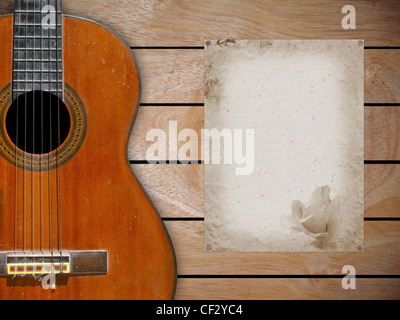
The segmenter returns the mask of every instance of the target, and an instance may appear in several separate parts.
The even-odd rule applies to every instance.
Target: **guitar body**
[[[69,16],[63,16],[63,77],[67,90],[65,100],[71,99],[69,113],[77,105],[71,126],[77,126],[69,135],[77,134],[78,149],[66,154],[64,164],[50,170],[25,170],[0,156],[0,252],[103,250],[107,252],[107,271],[100,274],[57,274],[55,288],[43,288],[43,283],[31,276],[0,276],[0,299],[173,299],[176,282],[176,268],[174,252],[163,223],[131,171],[127,158],[127,145],[140,95],[140,79],[131,50],[114,33],[96,23]],[[7,87],[12,82],[13,16],[0,17],[0,58],[2,69],[0,76],[0,88],[6,101]],[[4,116],[0,125],[6,132]]]

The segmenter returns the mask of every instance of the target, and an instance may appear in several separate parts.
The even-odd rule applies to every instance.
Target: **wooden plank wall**
[[[69,0],[63,2],[64,13],[90,18],[103,23],[121,35],[131,47],[140,65],[143,87],[142,103],[129,145],[129,156],[135,173],[148,192],[165,222],[176,251],[179,276],[175,299],[400,299],[400,54],[400,2],[396,0],[375,1],[285,0],[280,1],[210,0],[187,1],[171,0],[126,1],[110,0]],[[149,143],[146,139],[147,130],[154,128],[168,129],[168,121],[177,121],[178,129],[191,128],[199,132],[203,126],[203,44],[205,39],[221,39],[225,38],[248,39],[325,39],[364,39],[365,43],[365,247],[363,253],[207,253],[203,251],[203,164],[143,164]],[[357,270],[357,290],[343,290],[341,286],[342,266],[352,264]],[[356,30],[343,30],[341,26],[342,6],[353,4],[356,10]],[[1,0],[0,13],[12,13],[13,0]]]

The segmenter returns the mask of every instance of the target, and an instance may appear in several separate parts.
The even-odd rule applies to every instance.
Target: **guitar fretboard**
[[[62,23],[61,0],[15,0],[14,23],[14,39],[13,72],[13,99],[26,92],[37,90],[48,91],[62,98],[63,92],[63,75],[62,52]]]

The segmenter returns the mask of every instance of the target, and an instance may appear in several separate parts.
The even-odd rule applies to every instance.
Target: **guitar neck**
[[[50,92],[62,98],[63,94],[62,33],[62,21],[61,0],[15,0],[14,23],[13,74],[13,99],[24,93],[37,90]]]

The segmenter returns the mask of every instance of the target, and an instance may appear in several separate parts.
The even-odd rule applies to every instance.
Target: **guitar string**
[[[35,256],[33,255],[34,251],[35,228],[34,224],[35,220],[35,206],[34,189],[35,183],[34,185],[33,166],[33,156],[35,153],[35,98],[36,100],[35,93],[35,84],[34,79],[35,61],[34,63],[35,57],[35,24],[36,20],[35,11],[35,3],[33,0],[33,6],[32,10],[33,12],[32,31],[33,29],[32,38],[32,74],[31,72],[32,80],[32,107],[31,105],[32,111],[32,152],[30,157],[31,175],[31,250],[33,257],[33,264],[35,267]],[[26,9],[28,13],[29,8],[27,4]]]
[[[52,170],[50,170],[50,160],[51,150],[48,154],[48,162],[49,186],[49,199],[50,203],[49,208],[50,220],[49,218],[50,226],[50,243],[49,243],[51,254],[51,266],[54,267],[54,259],[53,261],[54,256],[53,235],[53,216],[52,212],[53,212],[52,189]],[[49,130],[50,136],[49,134],[50,151],[53,147],[52,140],[52,116],[51,95],[52,91],[51,84],[51,64],[50,60],[51,56],[51,29],[49,25],[48,32],[48,64],[49,86],[49,91],[50,95],[49,104]],[[50,9],[50,0],[48,0],[48,4]]]
[[[60,101],[63,97],[63,92],[61,89],[57,102],[58,126],[58,140],[57,157],[58,179],[57,184],[58,182],[58,220],[59,238],[60,264],[60,272],[61,274],[63,269],[62,258],[62,218],[61,195],[61,169],[59,163],[59,155],[61,144],[60,131],[61,133],[60,125],[61,121],[60,120]],[[59,21],[59,12],[61,12],[61,1],[57,0],[56,3],[56,36],[56,71],[57,69],[56,78],[56,88],[59,92],[59,72],[60,74],[59,65],[59,32],[61,33],[60,38],[62,38],[62,27],[58,27],[62,25],[62,21]]]
[[[41,89],[41,122],[40,120],[41,128],[41,155],[39,159],[40,177],[40,226],[41,230],[40,239],[40,249],[42,253],[42,262],[44,262],[44,253],[43,255],[44,248],[43,244],[44,238],[44,228],[43,224],[44,220],[43,215],[44,213],[42,209],[43,203],[42,204],[43,190],[43,176],[42,163],[44,151],[44,108],[43,103],[44,105],[43,86],[43,60],[44,62],[43,53],[44,50],[43,45],[44,36],[43,38],[43,26],[40,24],[41,45],[40,72],[40,77],[41,81],[40,85]],[[40,0],[40,8],[42,8],[44,3]]]
[[[26,92],[27,94],[28,73],[27,68],[28,70],[28,64],[27,60],[28,52],[27,48],[28,46],[28,37],[27,33],[28,27],[28,15],[29,14],[25,13],[25,69],[25,92],[24,107],[25,105],[24,116],[24,137],[23,160],[23,211],[24,215],[23,222],[23,233],[24,237],[23,246],[23,251],[25,254],[26,247],[26,218],[27,214],[26,209],[26,200],[27,202],[26,195],[26,158],[27,136],[27,99]],[[27,2],[25,2],[25,12],[27,12]],[[25,260],[25,255],[24,256],[24,262]]]
[[[33,60],[32,65],[32,103],[33,101],[32,110],[32,143],[31,166],[31,250],[34,254],[34,231],[35,214],[34,209],[35,211],[34,203],[35,205],[34,190],[34,167],[33,163],[35,151],[35,97],[36,99],[35,92],[35,85],[34,78],[35,62],[34,64],[35,56],[35,35],[36,15],[35,8],[36,10],[35,0],[33,3],[33,25],[32,29],[34,34],[32,34],[33,38],[32,43],[33,41],[32,60]],[[34,262],[35,264],[35,259]]]
[[[17,148],[19,137],[18,133],[19,127],[18,123],[19,115],[19,102],[17,92],[18,92],[16,89],[13,93],[13,99],[16,99],[16,106],[17,104],[16,112],[16,116],[15,139],[16,137],[15,146],[15,197],[14,202],[15,200],[14,211],[14,249],[15,253],[18,249],[18,179],[17,160],[18,162]],[[15,32],[20,34],[21,26],[21,14],[16,11],[15,18],[17,21],[15,25]],[[18,38],[14,37],[14,47],[18,49],[19,45]],[[18,88],[18,82],[13,84],[13,88]],[[18,0],[18,7],[21,8],[21,0]],[[15,75],[19,76],[19,73],[17,70],[14,74],[14,78],[15,80]],[[14,65],[18,66],[18,61]],[[16,69],[18,70],[18,67]]]

